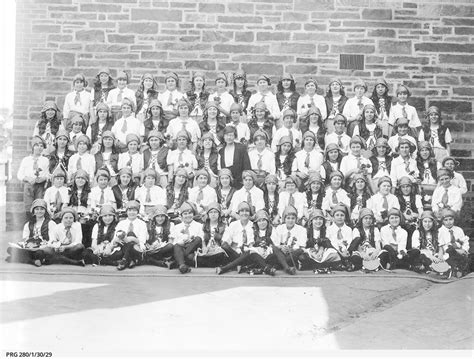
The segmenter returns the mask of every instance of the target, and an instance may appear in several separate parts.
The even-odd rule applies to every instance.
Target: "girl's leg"
[[[238,258],[239,256],[239,255],[227,242],[223,242],[220,246],[224,249],[228,256],[230,261],[231,262]]]
[[[83,258],[86,264],[94,264],[98,265],[100,260],[100,257],[94,254],[91,248],[86,248],[83,252]]]
[[[307,253],[302,253],[302,254],[298,256],[299,271],[300,270],[311,270],[315,269],[314,266],[315,261],[311,259],[310,255]]]
[[[7,253],[10,254],[9,261],[9,262],[14,263],[21,263],[37,265],[35,264],[35,260],[33,257],[33,251],[30,251],[25,249],[10,247],[7,248]],[[40,267],[41,263],[39,263]]]
[[[358,255],[352,255],[349,259],[353,266],[353,271],[362,269],[363,265],[363,261],[361,257]]]
[[[132,257],[131,251],[134,245],[134,243],[126,243],[122,246],[123,256],[119,263],[117,267],[118,270],[122,270],[129,266],[130,263],[132,259],[131,257]]]
[[[284,271],[288,273],[289,274],[294,275],[296,272],[296,268],[293,266],[290,267],[287,262],[287,259],[285,255],[278,246],[273,246],[273,253],[276,257],[278,262]],[[291,259],[288,255],[288,260],[292,261],[291,260]],[[302,252],[301,251],[298,256],[302,254]]]
[[[64,250],[63,255],[71,259],[76,260],[82,260],[83,256],[84,247],[81,242],[81,244],[77,244],[71,247]]]
[[[121,248],[121,250],[115,252],[110,255],[111,256],[102,257],[100,262],[102,265],[106,265],[117,266],[124,255],[124,253]]]
[[[249,252],[245,252],[243,253],[235,259],[226,265],[221,267],[218,267],[218,274],[222,274],[228,271],[233,269],[237,266],[242,264],[245,263],[248,258],[250,254]]]

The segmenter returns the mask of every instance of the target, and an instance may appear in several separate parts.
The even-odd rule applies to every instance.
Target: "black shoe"
[[[12,258],[10,257],[12,256],[9,256],[5,258],[5,262],[10,263],[11,263]]]
[[[169,260],[165,261],[165,263],[166,267],[170,270],[175,269],[177,268],[177,264],[176,261],[172,260]]]
[[[286,273],[290,275],[295,275],[296,273],[296,268],[294,267],[290,267],[286,269]]]
[[[128,264],[126,260],[121,260],[117,266],[117,269],[121,271],[122,270],[123,270],[128,267]]]
[[[179,270],[181,274],[185,274],[191,272],[191,268],[189,267],[185,264],[179,266]]]
[[[131,269],[135,267],[136,265],[136,264],[135,260],[131,260],[128,265],[128,268]]]
[[[276,269],[275,268],[270,266],[266,266],[264,269],[264,273],[271,276],[275,276],[276,272]]]

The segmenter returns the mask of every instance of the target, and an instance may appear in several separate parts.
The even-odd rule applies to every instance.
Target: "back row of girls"
[[[396,90],[397,102],[388,97],[388,87],[384,80],[377,81],[371,100],[365,96],[367,85],[361,81],[355,82],[353,98],[347,100],[341,81],[332,80],[325,98],[317,94],[317,82],[309,79],[305,85],[306,95],[298,96],[292,75],[281,76],[276,97],[270,90],[270,79],[263,74],[257,81],[258,91],[253,95],[248,92],[245,73],[233,74],[233,92],[227,92],[227,78],[222,73],[216,77],[216,93],[207,93],[203,74],[195,74],[192,79],[192,89],[185,94],[178,92],[179,78],[174,72],[165,76],[167,91],[158,94],[153,76],[144,75],[139,89],[135,94],[127,87],[128,79],[125,73],[118,75],[117,88],[110,90],[111,77],[105,69],[97,75],[98,85],[90,94],[83,89],[87,84],[83,76],[74,77],[74,92],[66,96],[63,120],[57,105],[47,101],[35,129],[31,155],[22,160],[17,178],[25,183],[25,203],[28,213],[35,199],[44,199],[47,213],[58,226],[62,223],[65,209],[73,209],[81,231],[81,242],[87,252],[98,236],[104,206],[108,209],[107,216],[127,221],[130,201],[138,208],[137,218],[148,225],[138,243],[157,236],[153,234],[157,208],[170,223],[180,226],[184,221],[181,208],[186,203],[192,207],[192,220],[204,228],[209,218],[209,208],[217,208],[222,234],[241,223],[241,204],[246,203],[250,208],[249,223],[267,222],[276,231],[281,226],[287,226],[288,210],[295,216],[295,225],[312,227],[318,212],[329,226],[338,225],[335,238],[323,231],[323,243],[302,232],[295,234],[297,249],[318,249],[319,257],[329,254],[345,263],[345,268],[359,268],[346,260],[353,255],[351,228],[363,222],[360,214],[370,211],[375,227],[390,226],[390,214],[397,209],[406,237],[405,249],[383,260],[383,266],[398,265],[394,259],[410,250],[424,212],[431,209],[434,222],[443,221],[446,210],[457,217],[462,206],[462,194],[467,191],[464,179],[455,170],[456,160],[449,156],[450,131],[441,123],[441,111],[435,107],[428,108],[426,125],[422,126],[415,109],[406,103],[411,91],[401,84]],[[291,254],[286,268],[276,247],[279,240],[270,237],[266,248],[272,248],[280,266],[290,272],[306,263],[304,253]],[[166,259],[175,258],[182,271],[203,247],[201,235],[182,262],[175,249],[168,249]],[[224,243],[219,256],[234,260],[254,253],[238,245],[230,251]],[[24,233],[23,243],[34,237],[41,248],[47,245],[29,230]],[[145,261],[146,244],[134,260],[124,259],[135,264]],[[124,247],[131,230],[124,234],[110,234],[109,238],[123,238],[119,248]],[[347,254],[335,242],[341,239],[347,244]],[[35,263],[51,262],[51,255],[46,255]],[[82,252],[73,260],[91,259]],[[30,215],[28,229],[32,228],[36,217]],[[412,268],[420,268],[414,261],[405,262]],[[344,208],[344,216],[337,221],[340,211],[335,208]]]

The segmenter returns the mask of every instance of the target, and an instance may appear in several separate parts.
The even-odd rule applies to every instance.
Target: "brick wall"
[[[349,89],[354,78],[362,77],[372,84],[376,77],[384,76],[391,85],[402,82],[413,88],[412,102],[421,113],[430,104],[440,105],[446,115],[447,123],[455,132],[455,153],[462,158],[462,166],[473,168],[474,162],[471,158],[474,124],[472,120],[474,85],[474,7],[471,0],[411,0],[261,0],[205,1],[183,0],[179,1],[135,0],[17,0],[16,63],[15,78],[13,170],[15,174],[21,158],[29,152],[27,142],[44,99],[53,98],[62,106],[64,96],[71,88],[71,80],[74,74],[82,71],[90,80],[100,67],[107,66],[113,69],[128,69],[133,77],[131,87],[135,89],[140,75],[151,70],[162,82],[164,71],[174,70],[187,80],[193,70],[205,70],[211,80],[218,70],[230,73],[240,68],[248,72],[251,84],[259,73],[268,73],[275,81],[283,71],[294,74],[300,87],[311,74],[325,89],[331,76],[339,76]],[[21,222],[13,215],[21,210],[21,187],[14,181],[8,185],[9,221],[11,227]],[[365,69],[360,71],[339,70],[339,53],[365,55]],[[468,178],[474,178],[474,172],[467,172]]]

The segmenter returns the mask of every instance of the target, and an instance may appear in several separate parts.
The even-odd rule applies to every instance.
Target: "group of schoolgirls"
[[[22,160],[17,178],[25,184],[25,203],[31,218],[25,226],[21,244],[9,247],[9,260],[35,263],[113,264],[122,269],[143,263],[179,268],[184,274],[193,266],[216,266],[219,274],[242,265],[273,275],[278,267],[293,275],[297,269],[312,269],[324,273],[333,268],[353,270],[379,265],[385,268],[404,267],[423,272],[442,261],[463,274],[467,267],[468,237],[449,220],[458,217],[466,184],[461,174],[455,172],[456,159],[449,157],[451,134],[441,122],[441,111],[435,107],[428,108],[426,125],[422,126],[415,109],[406,103],[411,91],[404,85],[398,86],[396,104],[388,94],[388,84],[382,79],[378,80],[371,97],[366,97],[367,85],[362,81],[355,82],[354,97],[347,99],[341,80],[331,80],[325,98],[317,93],[318,83],[310,78],[305,84],[305,95],[299,96],[292,75],[281,76],[275,96],[271,91],[271,78],[262,74],[257,81],[257,93],[249,92],[245,72],[236,72],[232,77],[233,89],[229,92],[226,74],[218,74],[215,81],[216,91],[211,94],[205,89],[205,75],[196,72],[191,79],[191,89],[184,94],[179,91],[179,78],[174,72],[165,76],[166,91],[159,94],[154,76],[145,73],[136,92],[128,88],[128,74],[119,72],[115,89],[109,70],[100,70],[91,93],[84,90],[88,83],[81,74],[73,80],[74,91],[67,95],[62,116],[54,101],[45,102],[34,133],[31,155]]]

